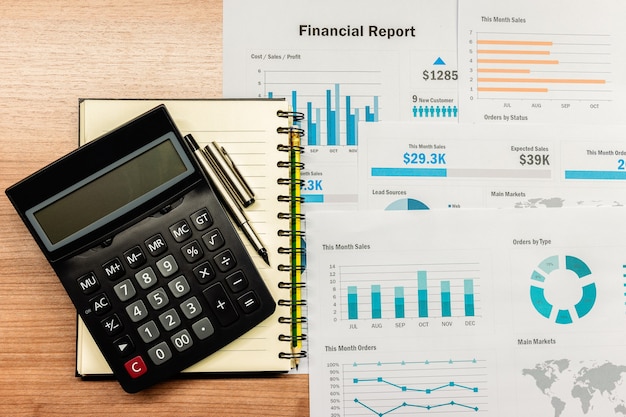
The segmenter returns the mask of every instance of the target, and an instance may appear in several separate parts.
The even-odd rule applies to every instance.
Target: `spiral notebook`
[[[304,132],[296,125],[301,115],[290,112],[286,101],[278,99],[188,99],[154,100],[131,99],[82,99],[79,103],[79,146],[95,138],[160,104],[165,104],[181,132],[185,134],[192,133],[202,148],[214,140],[225,148],[255,194],[255,203],[246,209],[246,213],[269,252],[271,267],[255,254],[254,261],[277,301],[278,306],[274,315],[255,328],[221,350],[184,371],[190,373],[272,372],[285,372],[296,366],[300,358],[307,354],[299,348],[304,336],[301,329],[301,308],[304,302],[300,297],[300,279],[302,247],[300,243],[302,238],[299,187],[300,153],[299,138]],[[84,324],[78,318],[76,367],[77,375],[83,377],[107,376],[112,373]],[[251,254],[255,251],[248,247]]]

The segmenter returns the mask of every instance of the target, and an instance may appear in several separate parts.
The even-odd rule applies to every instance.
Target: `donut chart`
[[[588,278],[592,273],[585,262],[576,257],[567,255],[563,257],[555,255],[542,260],[531,274],[530,299],[536,311],[542,316],[548,319],[554,320],[558,324],[566,325],[572,323],[576,320],[584,317],[593,309],[597,295],[596,284]],[[568,307],[562,308],[555,308],[554,304],[550,302],[546,294],[546,286],[551,280],[555,280],[556,273],[563,272],[563,270],[573,273],[577,278],[577,286],[581,293],[580,299],[574,304]]]
[[[430,208],[425,204],[418,200],[410,198],[400,199],[393,202],[386,207],[385,210],[427,210]]]

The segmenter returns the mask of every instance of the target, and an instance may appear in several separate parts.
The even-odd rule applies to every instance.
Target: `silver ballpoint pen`
[[[252,227],[243,210],[237,202],[233,198],[220,180],[218,175],[211,166],[208,158],[191,134],[187,134],[184,138],[202,169],[203,174],[207,180],[214,189],[219,198],[237,225],[244,233],[256,251],[268,265],[270,265],[267,251],[261,241]]]
[[[218,173],[220,172],[226,183],[226,187],[230,187],[234,195],[244,208],[250,206],[255,201],[253,192],[240,172],[224,148],[214,141],[203,148],[210,156],[211,161],[219,168]]]

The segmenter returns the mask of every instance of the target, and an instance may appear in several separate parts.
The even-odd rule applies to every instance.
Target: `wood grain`
[[[78,98],[203,98],[222,97],[222,2],[209,0],[135,0],[131,2],[112,0],[19,0],[3,1],[0,16],[0,186],[2,190],[75,148],[78,140]],[[75,334],[75,314],[68,297],[3,193],[0,197],[0,398],[0,415],[23,416],[114,415],[137,416],[305,416],[309,414],[307,375],[286,375],[263,377],[185,379],[171,381],[135,395],[125,394],[115,381],[81,381],[74,376]]]

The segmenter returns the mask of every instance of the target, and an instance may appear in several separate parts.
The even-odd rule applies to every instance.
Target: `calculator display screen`
[[[194,172],[194,168],[179,142],[168,134],[138,149],[70,187],[44,201],[27,211],[27,216],[49,250],[54,250],[106,224],[149,200]]]

